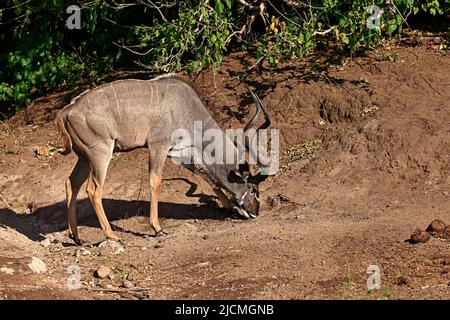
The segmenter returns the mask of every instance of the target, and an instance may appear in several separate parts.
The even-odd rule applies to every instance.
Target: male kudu
[[[160,226],[158,218],[158,198],[162,177],[163,166],[167,157],[179,157],[188,169],[198,173],[210,183],[222,204],[228,208],[234,208],[243,216],[247,218],[258,216],[259,210],[258,185],[266,176],[258,174],[251,176],[248,164],[193,164],[188,161],[198,151],[191,144],[182,150],[174,150],[175,143],[171,137],[172,133],[179,128],[192,128],[193,121],[201,121],[203,129],[220,129],[207,110],[190,82],[176,75],[168,74],[149,80],[121,80],[106,84],[85,92],[73,99],[58,115],[56,121],[63,139],[66,154],[73,150],[78,155],[78,160],[69,178],[65,183],[67,199],[69,235],[78,245],[80,241],[77,229],[76,202],[77,195],[83,183],[87,180],[87,193],[105,235],[109,239],[118,240],[107,219],[102,204],[102,191],[109,163],[114,151],[126,151],[142,147],[149,148],[149,163],[151,198],[150,223],[157,236],[166,235]],[[265,114],[265,122],[259,129],[269,127],[270,121],[267,112],[258,97],[250,90],[258,110],[244,130],[247,130],[254,126],[261,112]]]

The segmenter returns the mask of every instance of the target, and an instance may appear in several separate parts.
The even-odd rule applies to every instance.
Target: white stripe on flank
[[[115,99],[116,103],[116,107],[119,118],[119,120],[121,120],[121,116],[118,103],[118,98],[116,92],[114,88],[113,83],[109,84],[111,85],[111,88],[114,94]]]

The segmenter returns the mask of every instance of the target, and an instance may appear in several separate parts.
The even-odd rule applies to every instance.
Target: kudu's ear
[[[229,181],[232,182],[237,182],[237,180],[252,181],[253,181],[254,177],[256,177],[260,175],[261,170],[258,165],[245,162],[245,163],[237,165],[235,170],[231,171],[229,175]]]

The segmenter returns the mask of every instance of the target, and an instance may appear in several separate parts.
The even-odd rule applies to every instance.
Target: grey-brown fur
[[[75,202],[79,190],[84,181],[88,180],[87,193],[107,238],[117,239],[110,227],[101,203],[102,190],[109,162],[114,151],[124,151],[142,147],[149,147],[149,158],[151,198],[151,224],[157,234],[163,234],[158,219],[157,208],[158,196],[163,166],[166,158],[177,154],[172,148],[175,144],[171,139],[172,131],[181,128],[191,129],[194,121],[202,121],[203,129],[214,128],[220,129],[207,110],[192,85],[184,79],[174,75],[164,75],[151,80],[119,80],[82,93],[60,112],[56,120],[64,141],[66,153],[73,151],[78,155],[78,161],[66,184],[68,207],[69,234],[78,242]],[[257,215],[259,210],[258,189],[256,183],[242,177],[243,172],[238,171],[235,164],[225,164],[203,165],[185,165],[188,169],[199,173],[210,183],[225,207],[235,207],[242,214],[248,217]],[[188,150],[181,155],[189,157],[193,150]]]

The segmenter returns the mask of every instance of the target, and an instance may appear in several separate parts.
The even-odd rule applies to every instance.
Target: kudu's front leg
[[[161,227],[159,222],[158,211],[158,201],[162,179],[162,174],[165,161],[167,157],[168,152],[167,148],[162,147],[164,146],[153,145],[150,150],[149,162],[150,182],[151,195],[150,216],[150,225],[154,230],[157,237],[169,235],[163,231]]]

